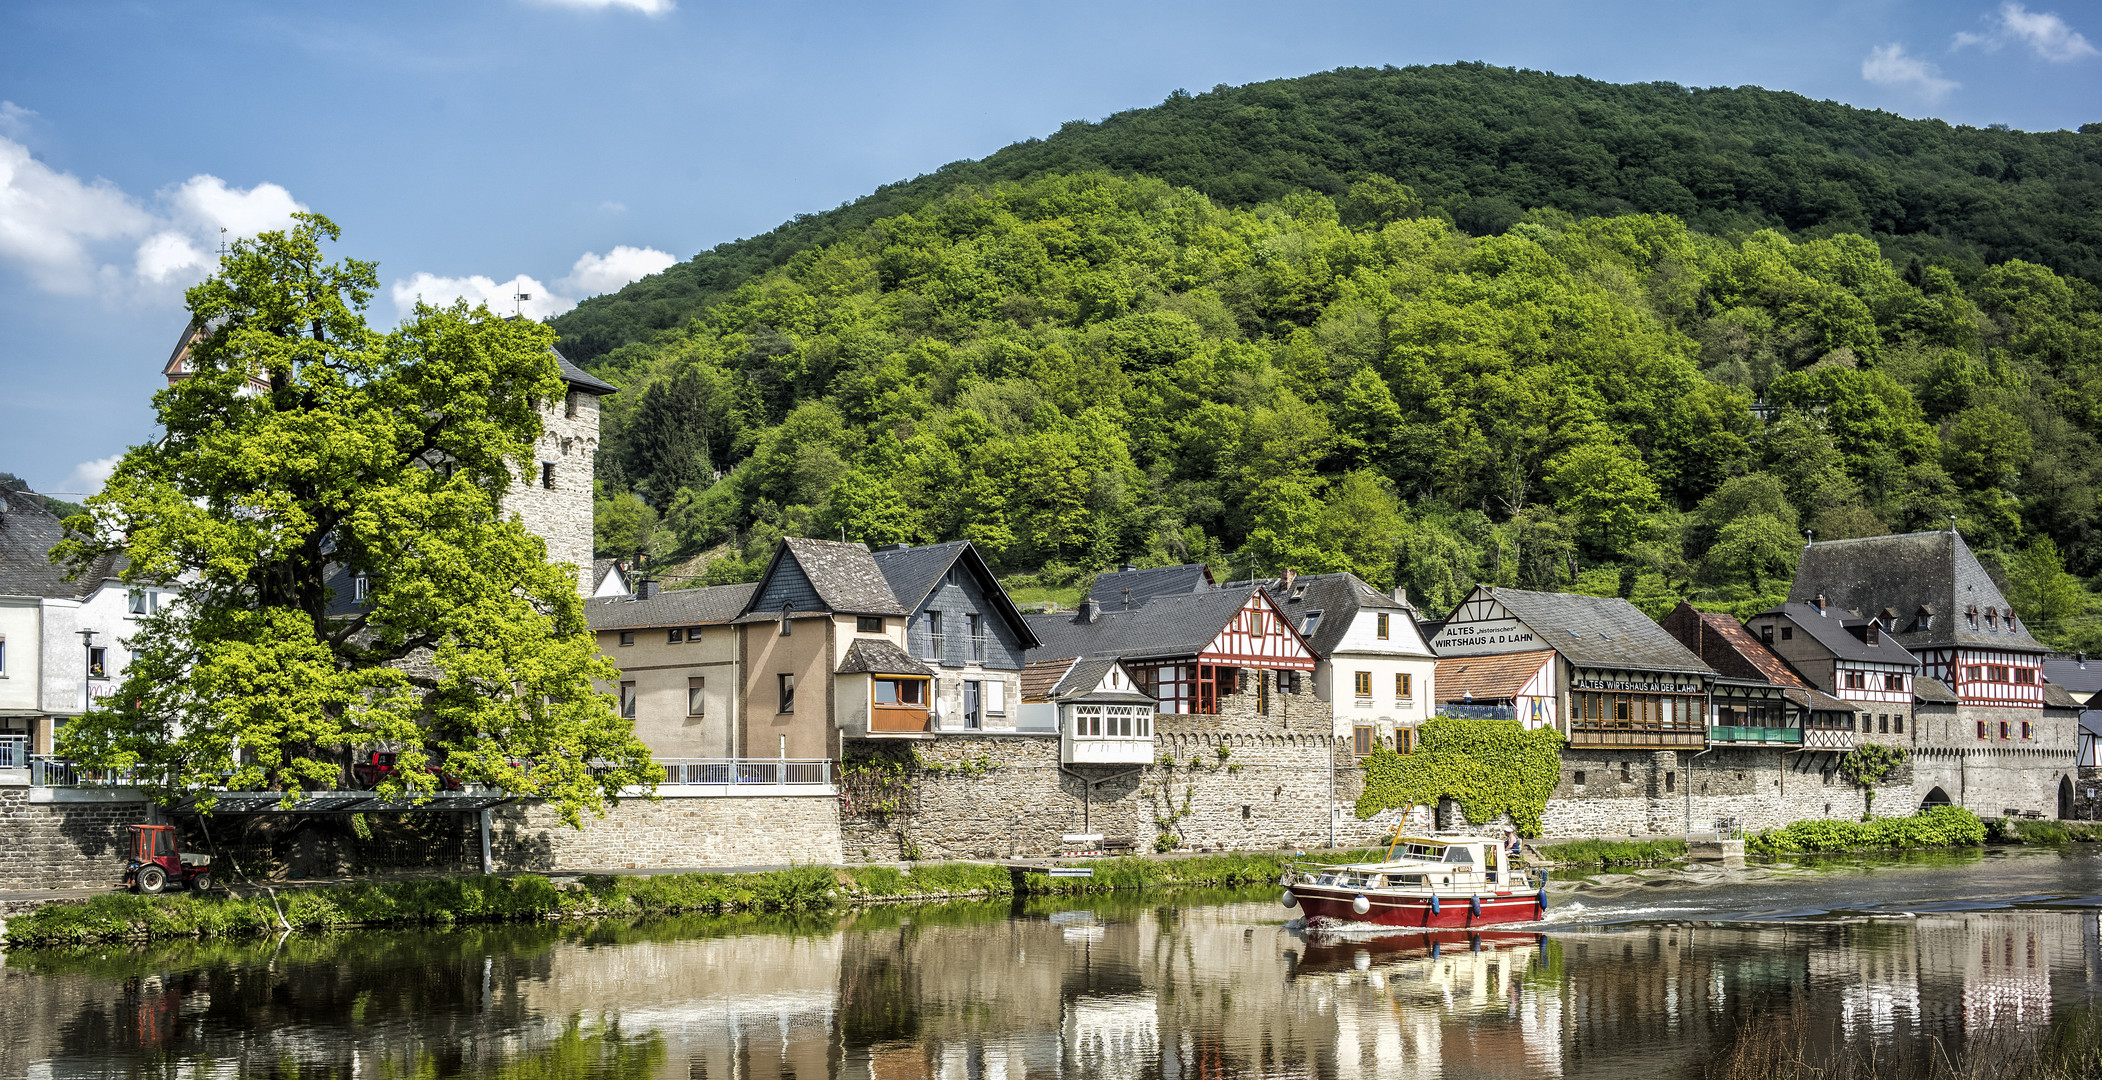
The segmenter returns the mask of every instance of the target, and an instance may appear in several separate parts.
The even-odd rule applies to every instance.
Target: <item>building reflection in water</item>
[[[836,921],[791,926],[715,920],[580,934],[536,927],[458,935],[349,935],[305,945],[9,954],[0,968],[0,1076],[287,1075],[501,1075],[529,1058],[544,1077],[815,1078],[849,1080],[1282,1076],[1440,1078],[1695,1076],[1787,1023],[1810,1057],[1874,1054],[1899,1066],[2000,1030],[2038,1030],[2070,1006],[2099,1000],[2095,912],[2019,910],[1816,923],[1642,925],[1630,929],[1331,938],[1286,929],[1271,903],[1168,903],[1125,900],[1060,910],[984,905],[866,910]]]

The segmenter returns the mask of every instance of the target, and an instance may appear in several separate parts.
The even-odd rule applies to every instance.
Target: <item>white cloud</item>
[[[123,455],[119,453],[103,458],[80,463],[61,481],[61,489],[66,492],[81,496],[97,494],[113,473]]]
[[[675,9],[674,0],[534,0],[543,6],[560,7],[584,10],[603,10],[611,8],[626,8],[652,17],[667,14]]]
[[[1993,30],[1985,35],[1959,31],[1954,37],[1951,50],[1975,46],[1989,52],[1996,51],[2010,39],[2027,45],[2039,56],[2048,61],[2063,63],[2102,53],[2055,13],[2030,12],[2022,4],[2009,0],[2000,6]]]
[[[622,245],[612,248],[604,257],[588,251],[576,260],[569,275],[557,283],[572,292],[585,297],[614,291],[631,282],[666,269],[678,261],[673,255],[651,248],[641,248]]]
[[[188,283],[204,276],[212,267],[212,252],[221,238],[244,237],[288,224],[292,211],[304,209],[282,186],[265,182],[247,190],[231,187],[217,177],[201,174],[156,195],[152,209],[105,180],[85,181],[36,161],[24,144],[0,136],[0,262],[17,264],[41,290],[58,293],[128,293],[146,287]],[[0,126],[17,115],[0,108]],[[129,274],[118,266],[125,260],[133,266]]]
[[[1873,84],[1913,91],[1929,101],[1937,101],[1951,91],[1959,87],[1960,83],[1940,77],[1939,69],[1931,63],[1905,55],[1902,44],[1893,43],[1873,49],[1861,66],[1862,77]]]
[[[520,313],[530,318],[540,319],[559,314],[575,306],[575,301],[551,292],[545,284],[524,274],[500,282],[485,276],[444,277],[426,272],[419,272],[409,278],[395,281],[389,289],[399,315],[405,318],[419,299],[434,306],[450,305],[454,300],[465,299],[470,306],[483,305],[500,314]],[[520,303],[512,298],[520,292],[531,297]]]
[[[36,112],[16,104],[11,101],[0,100],[0,135],[15,140],[22,140],[28,138],[29,122],[38,116]]]

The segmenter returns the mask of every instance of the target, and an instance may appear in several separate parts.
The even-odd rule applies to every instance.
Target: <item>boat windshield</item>
[[[1448,863],[1473,863],[1474,861],[1471,849],[1463,846],[1454,846],[1446,849],[1444,861]]]
[[[1401,853],[1403,857],[1428,859],[1434,861],[1439,861],[1445,857],[1445,849],[1439,845],[1416,843],[1409,843],[1404,846]]]

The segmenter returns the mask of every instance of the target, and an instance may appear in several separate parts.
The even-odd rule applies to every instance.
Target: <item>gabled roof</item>
[[[2042,664],[2042,675],[2047,682],[2060,685],[2075,697],[2084,700],[2102,691],[2102,659],[2086,659],[2084,655],[2077,657],[2047,657]]]
[[[2044,704],[2046,708],[2070,711],[2081,711],[2084,707],[2082,701],[2078,700],[2061,685],[2046,683],[2043,688],[2044,696]]]
[[[1104,689],[1100,686],[1112,669],[1118,666],[1118,659],[1111,657],[1065,658],[1025,665],[1022,674],[1020,692],[1023,701],[1098,702],[1152,704],[1157,700],[1132,686],[1129,690]]]
[[[1019,634],[1024,650],[1037,644],[1019,610],[975,547],[967,540],[941,544],[883,549],[871,554],[894,596],[907,613],[917,613],[952,566],[961,562],[977,577],[1000,614]]]
[[[572,386],[599,395],[618,393],[618,388],[590,374],[571,362],[558,351],[551,349],[557,360],[560,373],[564,380]]]
[[[1725,676],[1756,681],[1789,688],[1810,689],[1811,685],[1732,616],[1726,614],[1700,612],[1683,600],[1662,623],[1667,632]]]
[[[1982,618],[1977,630],[1970,629],[1965,614],[1973,608],[2012,609],[1961,537],[1952,530],[1823,542],[1805,545],[1789,596],[1791,602],[1810,602],[1821,593],[1837,607],[1873,616],[1888,607],[1898,615],[1898,639],[1909,648],[1956,645],[2047,652],[2030,634],[2025,621],[2017,622],[2013,631],[1987,628]],[[1923,631],[1913,631],[1914,617],[1924,608],[1934,615],[1931,627]]]
[[[1201,563],[1173,566],[1131,569],[1099,574],[1090,588],[1089,598],[1099,602],[1105,611],[1139,607],[1158,597],[1192,594],[1214,588],[1214,582],[1207,566]]]
[[[1437,663],[1434,689],[1438,702],[1503,700],[1515,697],[1555,655],[1551,649],[1526,652],[1440,658]]]
[[[592,570],[592,584],[591,589],[592,595],[597,595],[599,590],[605,586],[608,576],[614,574],[620,569],[618,560],[610,558],[594,559]],[[623,586],[625,584],[625,574],[620,574]]]
[[[1127,659],[1145,659],[1195,655],[1210,644],[1258,590],[1251,586],[1231,589],[1212,589],[1199,593],[1158,597],[1140,607],[1113,610],[1105,605],[1093,623],[1081,611],[1026,615],[1025,620],[1041,644],[1028,655],[1031,662],[1068,657],[1111,657]]]
[[[81,584],[66,581],[64,568],[50,562],[49,553],[64,536],[61,521],[46,508],[41,497],[19,489],[0,489],[0,595],[31,596],[52,598],[77,596],[96,583],[84,578]]]
[[[1534,632],[1540,645],[1552,648],[1578,666],[1587,668],[1711,674],[1719,674],[1624,598],[1559,593],[1547,593],[1497,588],[1490,595]]]
[[[1414,611],[1412,607],[1373,587],[1352,573],[1343,572],[1296,577],[1287,590],[1280,579],[1263,583],[1295,627],[1304,627],[1306,615],[1319,610],[1321,618],[1307,639],[1309,647],[1319,656],[1326,657],[1334,652],[1350,629],[1356,615],[1367,610],[1406,614],[1414,631]],[[1427,657],[1434,655],[1427,646],[1421,650],[1397,648],[1393,651]],[[1402,640],[1397,638],[1394,643],[1399,646]]]
[[[757,611],[753,608],[767,592],[768,583],[790,563],[807,580],[820,606],[809,610],[793,609],[805,614],[826,612],[877,615],[905,615],[910,613],[900,605],[868,549],[859,543],[791,537],[782,540],[741,616],[754,620],[776,617],[778,610]]]
[[[1784,617],[1800,628],[1822,647],[1839,659],[1915,665],[1919,663],[1917,657],[1900,643],[1896,635],[1880,633],[1877,645],[1868,645],[1864,632],[1871,619],[1851,615],[1832,605],[1828,597],[1826,613],[1821,615],[1813,603],[1790,601],[1759,615]]]
[[[1916,676],[1913,681],[1914,697],[1917,702],[1947,704],[1959,704],[1960,700],[1945,684],[1934,678],[1923,676]]]
[[[756,587],[752,582],[703,588],[662,591],[647,599],[634,599],[628,596],[596,597],[585,600],[587,623],[592,630],[604,630],[718,624],[734,619],[749,601]]]
[[[889,638],[857,637],[850,644],[837,670],[839,674],[862,673],[884,675],[903,675],[934,676],[934,670],[909,655]]]

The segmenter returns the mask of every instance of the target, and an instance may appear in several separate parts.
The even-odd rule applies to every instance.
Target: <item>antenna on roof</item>
[[[230,251],[226,236],[228,229],[222,226],[219,230],[220,234],[220,241],[217,250],[217,255],[223,261],[229,255]]]
[[[514,281],[514,314],[522,318],[522,303],[532,299],[532,294],[522,291],[519,286],[523,281],[522,276]]]

